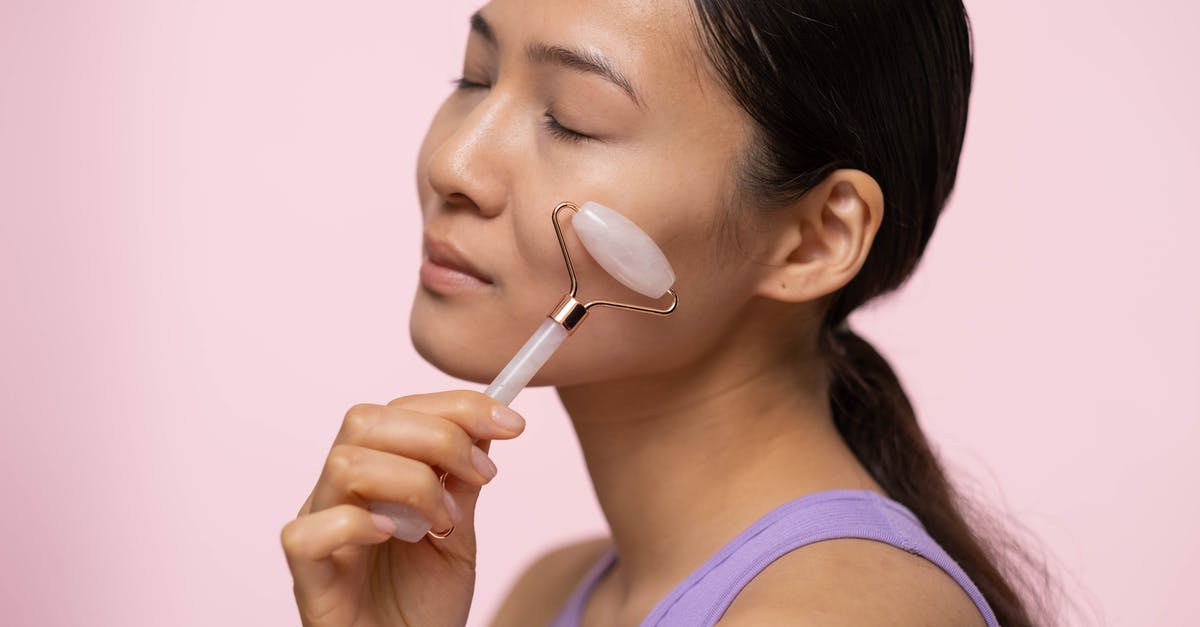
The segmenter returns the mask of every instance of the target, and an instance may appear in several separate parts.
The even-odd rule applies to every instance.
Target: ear
[[[777,237],[756,288],[755,293],[777,301],[798,302],[816,300],[841,288],[855,276],[864,264],[882,220],[884,204],[881,188],[871,176],[859,170],[844,169],[835,171],[794,204],[781,210],[776,227]]]

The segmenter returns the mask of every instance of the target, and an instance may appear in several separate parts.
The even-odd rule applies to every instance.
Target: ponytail
[[[848,446],[890,497],[908,507],[978,587],[1003,626],[1018,627],[1033,624],[1032,613],[1049,614],[1045,594],[1051,580],[1040,560],[1033,559],[998,527],[988,528],[988,543],[969,526],[961,508],[970,508],[971,522],[983,529],[992,520],[955,492],[919,426],[911,403],[889,364],[872,346],[841,323],[858,307],[899,287],[916,268],[954,186],[965,135],[974,64],[970,23],[962,0],[846,3],[835,0],[781,0],[774,2],[747,2],[739,0],[693,0],[697,31],[711,69],[751,122],[746,148],[739,153],[732,179],[736,193],[730,211],[754,206],[761,214],[792,206],[838,169],[857,169],[875,178],[888,205],[861,270],[832,297],[818,341],[829,371],[830,399],[835,425]],[[1017,583],[1032,605],[1026,606],[1014,587]]]
[[[830,375],[830,399],[835,426],[856,456],[890,497],[910,509],[921,521],[932,538],[950,554],[976,585],[1005,627],[1021,627],[1034,625],[1020,598],[996,567],[994,559],[967,523],[959,507],[959,498],[918,424],[913,407],[902,385],[886,360],[864,339],[845,325],[835,329],[825,326],[821,334],[821,343]]]

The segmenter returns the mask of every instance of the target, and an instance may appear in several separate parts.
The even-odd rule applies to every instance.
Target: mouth
[[[472,282],[491,285],[495,283],[492,277],[482,271],[463,253],[461,248],[452,241],[436,238],[426,233],[423,242],[424,251],[428,262],[433,267],[427,268],[423,264],[423,275],[431,271],[438,274],[440,278],[462,283]]]

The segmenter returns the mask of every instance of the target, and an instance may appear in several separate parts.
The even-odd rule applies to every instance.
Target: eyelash
[[[584,143],[594,140],[593,137],[577,132],[561,125],[548,111],[545,114],[544,127],[553,135],[561,140],[574,143]],[[457,90],[466,90],[486,88],[491,87],[488,85],[474,82],[469,80],[464,77],[460,77],[450,80]]]
[[[547,111],[545,114],[544,125],[549,132],[560,139],[568,142],[583,143],[594,140],[591,136],[585,135],[572,130],[563,126]]]

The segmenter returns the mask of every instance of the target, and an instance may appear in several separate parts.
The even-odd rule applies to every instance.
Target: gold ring
[[[450,535],[456,527],[452,524],[447,530],[439,532],[431,529],[427,531],[427,535],[428,535],[436,539],[444,539]],[[448,471],[441,473],[440,480],[444,491],[445,487],[445,481],[448,475]]]
[[[427,531],[427,534],[432,537],[438,539],[444,539],[450,535],[454,531],[455,527],[453,524],[449,529],[443,532],[436,532],[432,530]]]

